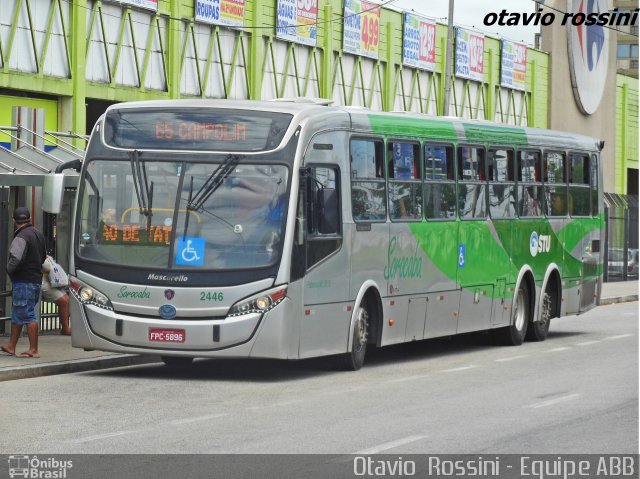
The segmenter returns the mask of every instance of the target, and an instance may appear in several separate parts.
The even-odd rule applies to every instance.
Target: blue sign
[[[177,242],[176,251],[176,265],[199,266],[204,266],[205,238],[189,237],[184,237],[186,238],[179,237]]]
[[[466,246],[465,244],[461,244],[459,245],[458,246],[458,267],[462,269],[465,265],[466,261]]]

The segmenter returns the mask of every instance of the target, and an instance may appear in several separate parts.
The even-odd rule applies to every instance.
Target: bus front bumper
[[[136,316],[118,313],[91,305],[81,305],[72,295],[71,304],[72,347],[124,353],[169,356],[202,357],[263,357],[283,359],[294,359],[297,354],[297,346],[292,347],[288,342],[288,330],[286,310],[291,308],[291,303],[288,298],[266,313],[253,313],[221,319],[206,319],[192,320],[175,318],[171,320]]]

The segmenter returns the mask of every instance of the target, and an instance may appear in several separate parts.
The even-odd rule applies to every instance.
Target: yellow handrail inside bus
[[[138,211],[140,208],[128,208],[122,213],[121,218],[121,223],[124,223],[126,215],[133,211]],[[159,212],[169,212],[173,213],[174,209],[170,208],[152,208],[152,213]],[[195,216],[199,224],[201,220],[200,215],[196,212],[191,210],[181,209],[180,208],[179,212],[183,213],[188,211]]]

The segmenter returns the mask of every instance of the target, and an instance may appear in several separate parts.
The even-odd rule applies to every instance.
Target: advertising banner
[[[244,25],[245,0],[196,0],[196,21],[201,22],[237,28],[242,28]]]
[[[362,0],[345,0],[344,13],[343,51],[350,53],[375,59],[378,59],[380,19],[380,5]]]
[[[404,12],[403,39],[403,64],[409,66],[425,70],[434,71],[436,62],[435,55],[436,21],[407,12]]]
[[[152,10],[158,12],[158,0],[111,0],[118,3],[135,6],[143,8]]]
[[[276,37],[280,39],[310,46],[316,46],[318,7],[318,0],[278,0],[277,13],[277,18]]]
[[[467,30],[458,27],[456,30],[455,55],[455,76],[483,82],[484,78],[484,36],[483,34]]]
[[[524,91],[526,83],[527,45],[502,39],[501,67],[501,73],[500,82],[501,86],[507,87]]]

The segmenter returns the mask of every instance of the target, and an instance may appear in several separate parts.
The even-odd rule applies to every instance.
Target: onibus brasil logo
[[[551,242],[551,235],[538,235],[538,233],[534,231],[531,235],[529,244],[530,248],[530,254],[534,257],[539,253],[546,253],[550,252]]]
[[[36,456],[31,457],[27,455],[10,455],[8,459],[9,475],[12,479],[18,477],[38,479],[63,479],[67,478],[67,470],[73,467],[72,460],[60,460],[49,457],[45,459],[40,459]]]

